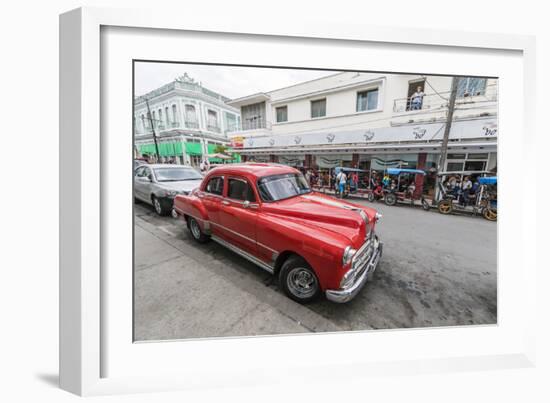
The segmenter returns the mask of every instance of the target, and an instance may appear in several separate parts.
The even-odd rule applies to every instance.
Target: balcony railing
[[[186,121],[185,124],[186,128],[193,129],[198,129],[199,127],[199,123],[195,121]]]
[[[394,100],[393,113],[400,113],[413,112],[421,110],[424,111],[443,109],[447,107],[450,95],[450,91],[436,94],[430,94],[423,96],[421,105],[416,105],[412,103],[410,98],[402,98]],[[474,94],[465,94],[456,98],[456,103],[457,107],[463,104],[470,104],[496,102],[498,99],[498,91],[496,85],[488,85],[484,90]]]
[[[221,131],[220,127],[218,126],[211,125],[207,125],[207,130],[213,132],[220,133]]]
[[[253,120],[249,121],[244,121],[239,125],[235,125],[237,124],[232,125],[226,129],[226,133],[229,132],[244,131],[251,130],[266,129],[270,130],[272,126],[271,122],[263,120]]]

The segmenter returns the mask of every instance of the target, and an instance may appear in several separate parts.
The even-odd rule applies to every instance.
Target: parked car
[[[354,204],[312,191],[302,174],[294,168],[276,164],[247,163],[229,165],[213,169],[207,174],[200,187],[189,194],[175,196],[174,210],[184,219],[192,237],[201,244],[211,239],[226,247],[278,277],[280,287],[290,298],[301,303],[308,303],[324,293],[329,300],[336,302],[347,302],[357,295],[377,266],[382,253],[382,244],[375,233],[375,225],[381,216],[375,209]]]
[[[188,194],[202,183],[202,175],[192,167],[170,164],[144,164],[136,168],[134,172],[134,195],[135,201],[142,201],[152,205],[158,215],[167,215],[171,213],[173,209],[173,201],[176,195],[181,194]]]
[[[133,162],[133,168],[134,170],[138,168],[138,167],[147,163],[145,160],[138,159],[134,159]]]

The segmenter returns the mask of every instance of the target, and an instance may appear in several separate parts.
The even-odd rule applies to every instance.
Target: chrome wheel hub
[[[293,268],[290,272],[287,277],[287,285],[292,294],[298,297],[303,298],[307,298],[312,296],[316,293],[318,286],[316,277],[307,269],[303,268]]]
[[[190,223],[190,227],[192,234],[196,239],[200,238],[201,235],[201,231],[196,221],[193,218]]]
[[[154,202],[154,206],[157,213],[160,214],[162,212],[162,208],[160,203],[158,199],[155,198]]]

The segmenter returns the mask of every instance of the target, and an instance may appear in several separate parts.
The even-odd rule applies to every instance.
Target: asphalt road
[[[336,304],[322,299],[305,307],[285,297],[271,275],[214,242],[201,245],[194,242],[181,221],[170,217],[157,217],[149,205],[135,204],[134,324],[136,340],[153,340],[331,331],[492,324],[497,322],[497,224],[478,217],[441,215],[435,211],[427,212],[405,206],[388,207],[383,204],[352,200],[376,208],[384,215],[376,230],[384,244],[384,255],[372,279],[355,299],[346,304]]]

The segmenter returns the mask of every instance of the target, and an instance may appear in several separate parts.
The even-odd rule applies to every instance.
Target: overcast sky
[[[187,64],[167,63],[135,62],[135,95],[139,96],[170,82],[186,73],[205,87],[233,99],[260,92],[266,92],[291,85],[336,73],[332,71],[322,71],[308,70],[240,67],[218,66]]]

